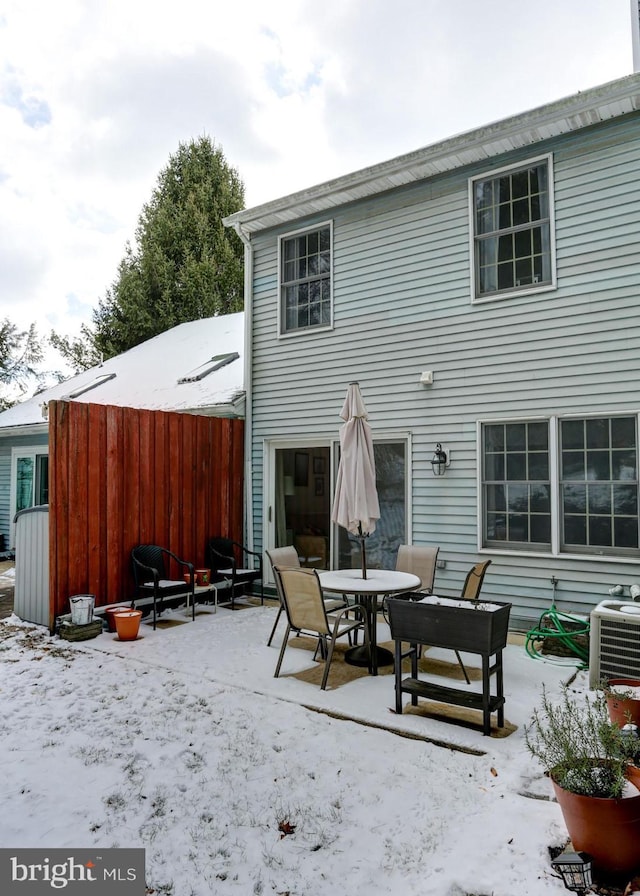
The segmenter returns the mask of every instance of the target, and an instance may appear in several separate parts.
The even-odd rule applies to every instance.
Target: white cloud
[[[442,2],[428,0],[325,0],[324,5],[308,0],[248,0],[241,4],[204,4],[199,0],[185,0],[179,5],[143,0],[30,0],[5,0],[0,28],[0,312],[24,327],[35,319],[41,331],[76,333],[117,275],[117,267],[159,173],[179,144],[206,132],[216,140],[245,183],[248,205],[254,205],[447,137],[632,72],[629,0],[540,0],[533,6],[506,0]]]

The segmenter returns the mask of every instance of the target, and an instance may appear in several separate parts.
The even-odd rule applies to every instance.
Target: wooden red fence
[[[244,421],[240,420],[53,400],[49,405],[49,465],[50,627],[58,614],[69,612],[69,597],[78,594],[95,594],[96,607],[123,600],[134,594],[129,554],[133,545],[152,542],[168,548],[182,558],[202,567],[206,538],[219,534],[243,541],[243,455]]]

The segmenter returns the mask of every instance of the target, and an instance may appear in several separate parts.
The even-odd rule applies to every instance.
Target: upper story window
[[[280,285],[280,333],[287,333],[314,328],[331,326],[332,320],[332,226],[329,222],[317,228],[281,237],[279,243]]]
[[[470,180],[473,244],[473,299],[500,297],[506,294],[552,287],[555,281],[552,173],[552,158],[548,156],[520,166],[515,166]]]

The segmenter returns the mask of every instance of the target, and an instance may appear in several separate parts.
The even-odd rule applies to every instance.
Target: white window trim
[[[25,446],[14,446],[11,450],[10,495],[10,543],[12,547],[15,545],[15,523],[17,492],[17,458],[30,457],[34,458],[34,473],[37,466],[37,456],[49,456],[49,449],[48,445],[37,446],[31,445]]]
[[[549,153],[496,169],[492,169],[468,179],[469,246],[470,256],[470,264],[471,304],[480,304],[553,291],[557,289],[556,244],[555,233],[555,184],[553,158],[553,154]],[[485,296],[476,296],[475,228],[474,184],[480,180],[494,179],[506,172],[526,168],[546,161],[548,165],[549,198],[551,283],[540,286],[533,286]]]
[[[551,557],[563,560],[591,561],[623,564],[638,563],[637,555],[629,554],[620,556],[606,553],[569,553],[560,549],[560,483],[559,430],[561,421],[572,419],[594,419],[603,417],[628,416],[636,416],[638,423],[638,444],[636,448],[640,463],[640,410],[631,410],[606,411],[574,412],[546,415],[508,416],[485,418],[476,421],[476,449],[477,459],[476,482],[477,506],[477,553],[502,556],[543,557]],[[484,519],[483,482],[482,473],[483,462],[482,429],[484,425],[498,423],[541,422],[549,422],[549,456],[551,515],[551,543],[549,551],[538,551],[523,549],[504,549],[483,545]]]
[[[334,243],[333,220],[328,220],[279,235],[277,247],[277,338],[282,339],[288,339],[332,330],[334,325]],[[308,233],[313,233],[329,226],[331,255],[330,264],[330,323],[326,325],[295,329],[289,331],[283,330],[283,315],[282,278],[283,274],[282,261],[282,245],[285,240]]]

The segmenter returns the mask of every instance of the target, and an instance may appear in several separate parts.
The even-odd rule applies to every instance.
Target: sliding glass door
[[[274,548],[294,544],[306,565],[306,558],[312,556],[321,558],[307,564],[322,568],[328,568],[330,530],[331,490],[330,445],[297,445],[293,444],[286,447],[275,447],[271,453],[272,463],[273,499],[270,505],[271,544]]]
[[[273,442],[268,446],[266,455],[265,510],[265,548],[295,545],[302,564],[318,568],[349,568],[360,564],[359,541],[340,527],[331,524],[331,512],[334,483],[339,460],[339,441],[335,439],[324,443]],[[394,568],[398,545],[407,542],[410,524],[408,459],[409,455],[408,438],[374,440],[377,484],[381,515],[374,534],[366,540],[367,562],[371,568]]]
[[[399,545],[407,542],[409,519],[408,506],[407,441],[374,441],[374,453],[376,468],[376,482],[381,516],[376,526],[376,531],[365,539],[366,560],[368,568],[394,569]],[[346,532],[342,527],[334,527],[335,549],[335,568],[356,567],[360,565],[360,540]]]

